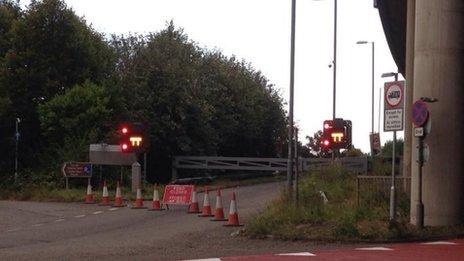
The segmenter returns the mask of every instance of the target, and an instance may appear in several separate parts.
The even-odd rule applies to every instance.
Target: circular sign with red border
[[[387,87],[386,94],[386,98],[385,96],[386,101],[391,107],[395,107],[399,105],[401,103],[403,96],[403,90],[400,86],[396,84],[392,84]]]
[[[418,127],[422,127],[427,121],[429,114],[428,108],[426,103],[422,100],[418,100],[413,104],[412,109],[412,120],[415,126]]]

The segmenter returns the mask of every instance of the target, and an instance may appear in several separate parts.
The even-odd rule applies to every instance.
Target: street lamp
[[[337,9],[338,1],[334,0],[334,31],[333,56],[333,60],[329,67],[333,66],[333,121],[335,121],[336,115],[336,85],[337,65]],[[312,0],[315,1],[323,1],[321,0]]]
[[[393,135],[392,154],[392,165],[391,180],[390,201],[390,207],[389,218],[392,222],[395,218],[395,163],[396,157],[395,153],[396,137],[396,131],[393,131]],[[394,77],[395,81],[398,81],[398,73],[392,72],[388,72],[390,73],[384,73],[380,76],[383,78],[388,77]]]
[[[372,49],[372,73],[371,77],[372,85],[372,99],[371,118],[371,132],[373,135],[374,131],[374,80],[375,62],[375,45],[374,41],[359,41],[355,44],[366,44],[371,43]]]

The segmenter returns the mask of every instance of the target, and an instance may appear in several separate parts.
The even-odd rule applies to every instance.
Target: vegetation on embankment
[[[409,224],[409,198],[400,192],[397,198],[396,222],[389,222],[389,205],[388,197],[376,191],[371,191],[369,195],[364,195],[369,201],[357,203],[356,196],[356,175],[348,173],[339,167],[332,167],[328,169],[304,174],[300,184],[298,205],[293,203],[285,197],[284,192],[280,198],[271,203],[266,210],[254,218],[246,227],[244,235],[254,238],[270,238],[286,240],[349,241],[367,241],[371,242],[386,241],[416,240],[464,234],[464,227],[428,228],[421,231]],[[328,202],[324,203],[321,191],[326,195]]]

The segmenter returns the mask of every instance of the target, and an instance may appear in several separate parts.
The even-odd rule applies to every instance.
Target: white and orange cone
[[[199,205],[198,203],[196,189],[194,188],[192,192],[192,200],[190,205],[189,206],[187,213],[190,214],[197,214],[202,212],[199,209]]]
[[[137,191],[136,200],[133,206],[132,205],[132,209],[144,209],[148,208],[144,206],[142,194],[141,188],[139,188],[141,187],[137,188]]]
[[[116,191],[114,203],[112,206],[115,207],[124,207],[126,206],[123,201],[122,195],[121,194],[121,190],[119,182],[117,182],[117,186]]]
[[[204,201],[202,211],[203,212],[199,215],[197,216],[202,217],[213,217],[214,215],[212,214],[211,207],[209,202],[209,198],[208,189],[209,188],[205,187],[204,196]]]
[[[110,204],[109,196],[106,180],[105,180],[103,184],[103,189],[101,203],[98,205],[103,206],[109,206]]]
[[[236,197],[235,192],[233,192],[232,197],[230,204],[230,208],[228,222],[223,226],[232,226],[230,227],[243,226],[239,223],[237,209]]]
[[[159,211],[164,210],[161,206],[159,193],[158,189],[158,185],[156,185],[155,184],[154,189],[153,195],[152,208],[148,210],[152,211]]]
[[[225,219],[224,214],[222,202],[221,191],[219,187],[217,190],[216,200],[216,204],[214,218],[210,220],[213,221],[227,221],[227,219]]]
[[[85,200],[85,204],[95,204],[94,197],[93,199],[92,187],[90,183],[90,180],[89,180],[87,188]]]

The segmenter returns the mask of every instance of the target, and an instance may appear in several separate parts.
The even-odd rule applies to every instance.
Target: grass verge
[[[368,204],[356,205],[356,176],[347,172],[339,167],[335,166],[324,170],[309,173],[301,180],[299,192],[299,203],[295,204],[289,201],[283,191],[280,198],[276,200],[263,212],[254,218],[246,227],[244,235],[254,238],[271,238],[285,240],[304,240],[337,242],[341,241],[354,242],[373,242],[419,240],[464,235],[464,226],[426,228],[422,231],[409,224],[409,198],[403,194],[399,194],[397,198],[396,222],[390,222],[388,217],[389,209],[388,200],[378,201],[374,204]],[[382,198],[384,195],[377,195],[373,192],[369,196]],[[329,201],[324,202],[323,193]]]

